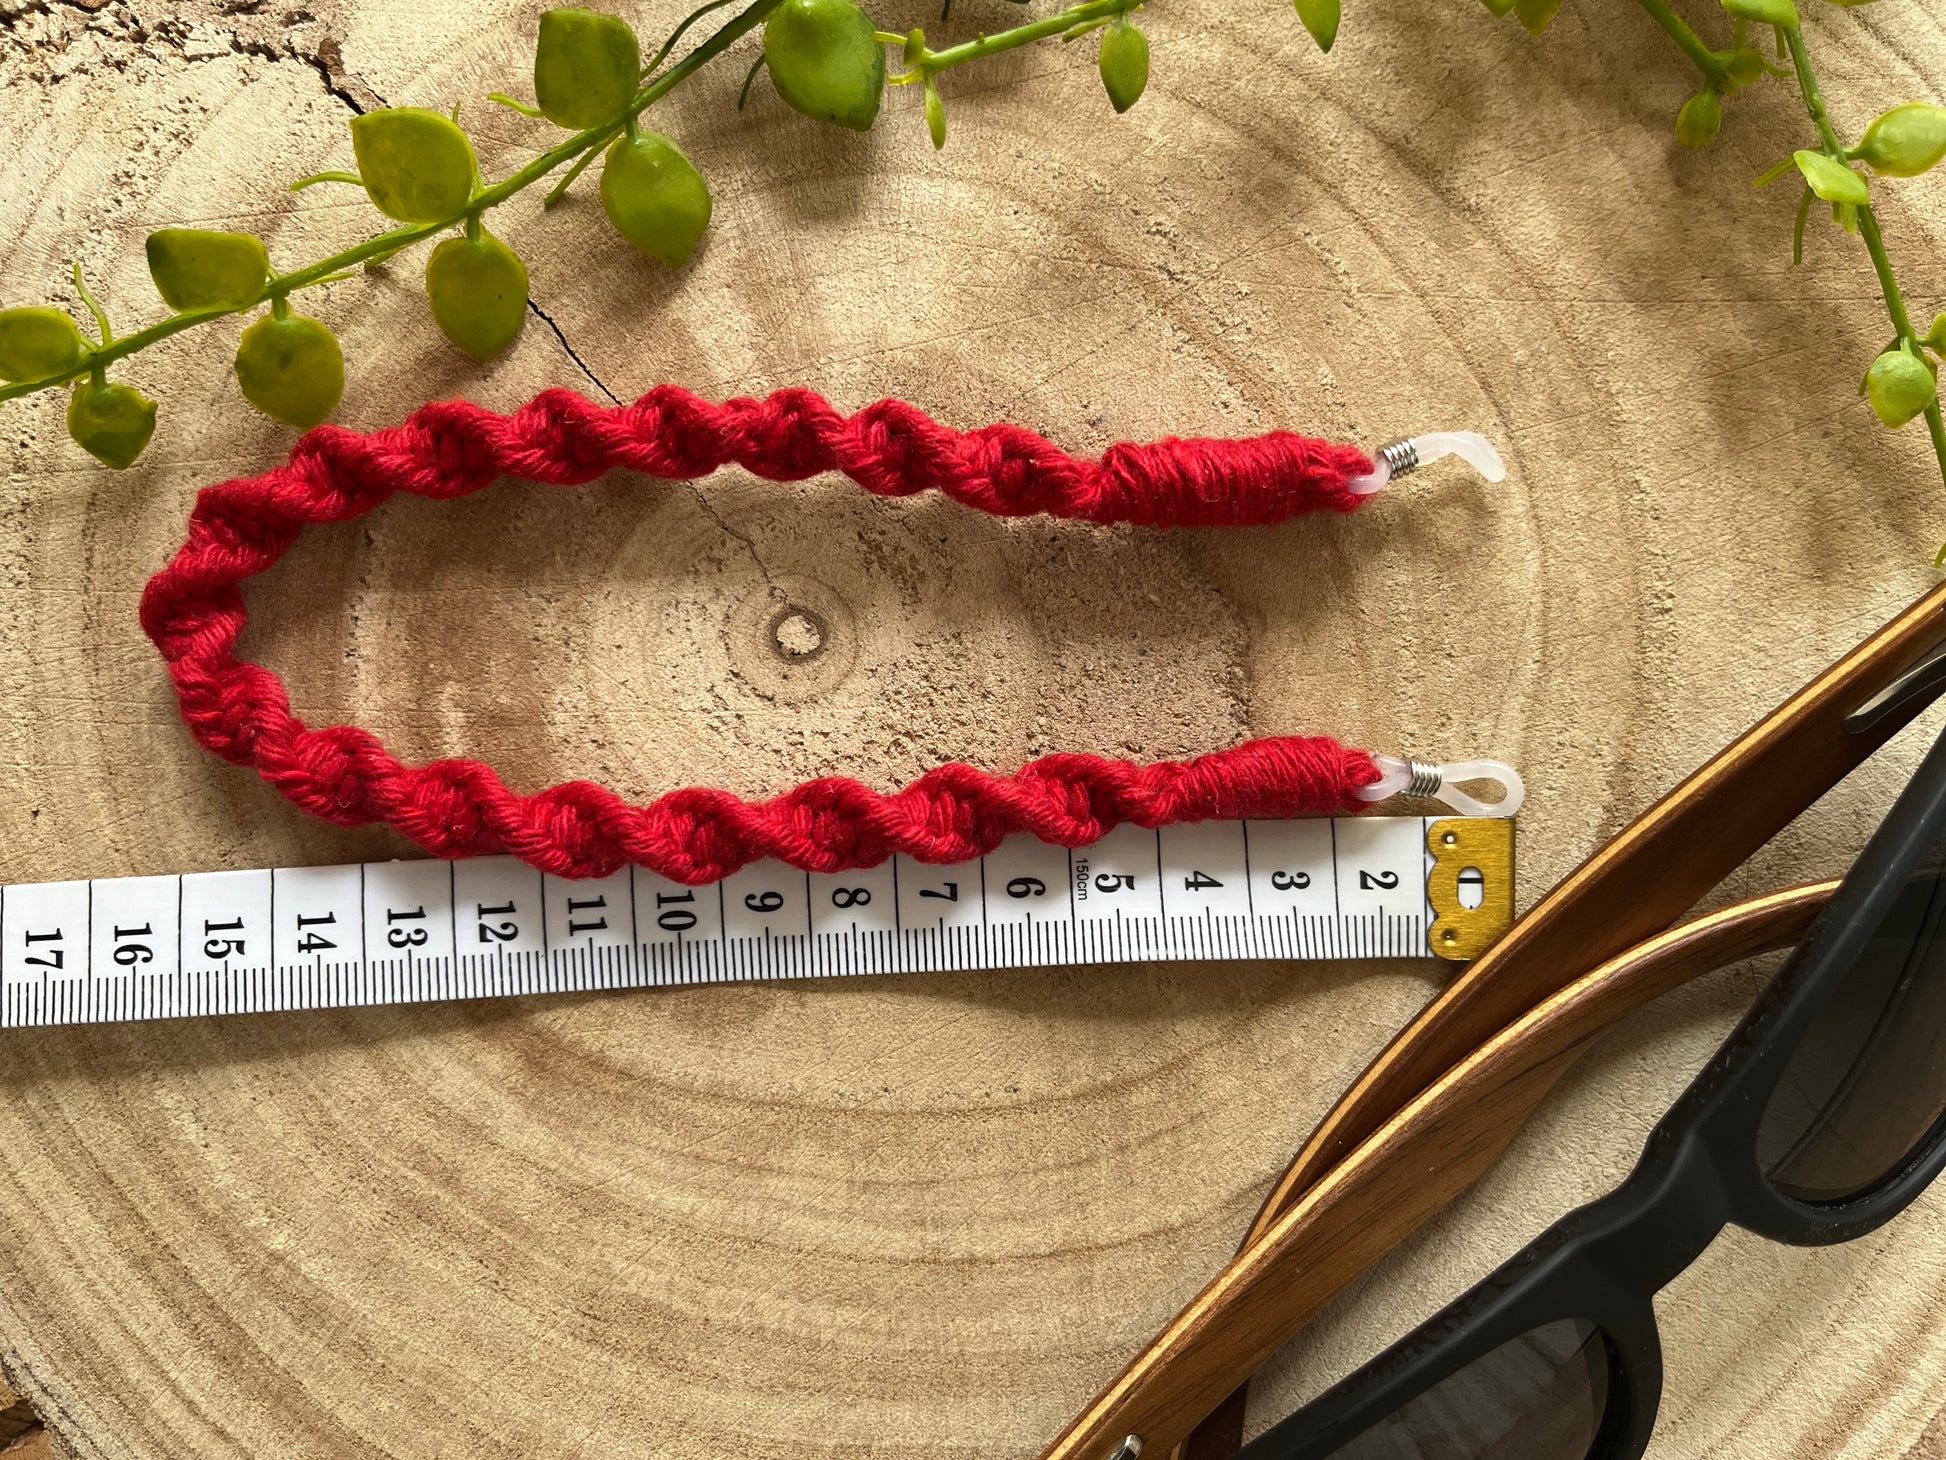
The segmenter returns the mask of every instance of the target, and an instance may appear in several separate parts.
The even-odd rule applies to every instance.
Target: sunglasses
[[[1671,929],[1688,907],[1946,690],[1946,585],[1861,643],[1677,788],[1555,888],[1491,951],[1468,968],[1389,1045],[1330,1112],[1272,1191],[1240,1251],[1045,1451],[1045,1460],[1126,1460],[1141,1453],[1218,1460],[1239,1450],[1247,1376],[1329,1299],[1446,1204],[1489,1165],[1591,1038],[1626,1013],[1689,978],[1769,949],[1798,947],[1763,997],[1652,1138],[1637,1174],[1619,1191],[1557,1225],[1487,1282],[1248,1447],[1249,1458],[1345,1456],[1347,1460],[1584,1460],[1639,1456],[1652,1423],[1661,1374],[1650,1296],[1688,1265],[1726,1222],[1799,1244],[1842,1241],[1889,1220],[1946,1164],[1946,966],[1946,935],[1933,937],[1946,915],[1946,749],[1935,747],[1846,879],[1757,897]]]
[[[1634,1173],[1612,1194],[1562,1219],[1489,1277],[1349,1378],[1242,1449],[1238,1460],[1638,1460],[1648,1445],[1662,1386],[1661,1352],[1652,1300],[1731,1223],[1773,1240],[1804,1246],[1844,1242],[1877,1228],[1904,1209],[1946,1164],[1946,737],[1942,737],[1796,949],[1708,1065],[1652,1133]]]

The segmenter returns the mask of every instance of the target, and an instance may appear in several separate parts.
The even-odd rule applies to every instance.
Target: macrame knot
[[[708,474],[728,459],[723,416],[713,406],[679,387],[665,385],[656,387],[622,412],[629,446],[618,458],[618,464],[667,479],[688,480]]]
[[[467,401],[435,402],[419,409],[397,433],[400,451],[415,465],[408,489],[421,496],[436,498],[466,495],[485,487],[501,473],[502,463],[496,439],[490,431],[481,429],[480,409]]]
[[[990,484],[990,510],[1012,516],[1058,513],[1063,506],[1070,506],[1072,515],[1100,521],[1092,489],[1098,473],[1091,465],[1084,466],[1040,436],[1021,427],[1001,423],[972,434],[969,444],[972,468]]]
[[[883,400],[865,408],[851,419],[836,451],[838,465],[868,491],[881,496],[906,496],[941,486],[943,481],[937,465],[954,454],[960,437],[904,401]]]
[[[392,819],[395,827],[435,855],[452,858],[486,854],[501,845],[497,835],[486,821],[487,796],[496,779],[475,761],[443,760],[430,763],[413,774],[408,792],[400,797]]]
[[[277,677],[258,666],[238,664],[212,674],[192,672],[177,679],[184,715],[205,745],[231,761],[249,764],[265,732],[276,733],[291,722],[284,687]]]
[[[736,797],[713,788],[694,787],[668,793],[647,805],[632,849],[636,860],[679,882],[699,884],[722,879],[766,853],[754,843],[745,813],[749,808]]]
[[[796,388],[777,391],[765,400],[738,400],[729,404],[744,410],[741,420],[748,433],[748,443],[736,458],[757,476],[783,481],[800,480],[831,468],[834,460],[828,443],[840,430],[843,421],[823,398],[808,390]]]
[[[584,780],[559,784],[528,799],[522,835],[509,841],[509,847],[543,870],[565,876],[604,875],[628,863],[629,858],[624,839],[626,817],[615,813],[621,810],[613,796],[602,787]]]
[[[374,737],[354,727],[338,725],[298,733],[268,779],[299,806],[323,818],[344,825],[361,825],[377,818],[371,800],[373,772],[384,773],[386,757]],[[254,747],[260,755],[264,746]]]
[[[381,504],[399,487],[397,462],[380,435],[368,436],[329,423],[312,429],[299,439],[287,470],[268,474],[269,488],[261,497],[237,503],[244,511],[253,509],[266,530],[288,533],[315,522],[347,520]],[[239,482],[223,484],[234,491]]]

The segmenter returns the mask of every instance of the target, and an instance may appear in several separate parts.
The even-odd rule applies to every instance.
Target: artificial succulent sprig
[[[1923,335],[1912,321],[1871,201],[1871,183],[1851,164],[1858,160],[1879,177],[1914,177],[1929,171],[1946,158],[1946,108],[1923,100],[1900,104],[1872,119],[1855,145],[1845,145],[1824,102],[1794,0],[1721,0],[1736,22],[1736,40],[1741,45],[1747,24],[1770,25],[1817,134],[1817,147],[1796,149],[1786,163],[1758,176],[1759,187],[1794,168],[1802,181],[1794,228],[1793,262],[1801,262],[1805,229],[1814,201],[1829,203],[1834,221],[1861,240],[1872,263],[1895,334],[1865,373],[1859,388],[1885,427],[1896,429],[1917,418],[1924,419],[1937,467],[1946,482],[1946,430],[1937,389],[1938,356],[1946,355],[1946,314],[1939,314]],[[1946,545],[1941,546],[1934,565],[1946,562]],[[1714,87],[1706,74],[1705,90]],[[1833,0],[1841,4],[1864,0]]]
[[[1754,180],[1759,188],[1795,171],[1801,183],[1793,236],[1793,262],[1801,262],[1810,210],[1819,201],[1829,204],[1834,222],[1861,241],[1871,259],[1895,334],[1868,367],[1859,388],[1885,426],[1894,429],[1923,418],[1942,479],[1946,483],[1946,432],[1937,385],[1940,358],[1946,358],[1946,313],[1938,314],[1923,335],[1912,321],[1873,209],[1871,183],[1852,163],[1862,163],[1877,177],[1914,177],[1946,161],[1946,107],[1923,101],[1903,102],[1873,119],[1855,144],[1846,145],[1826,107],[1810,57],[1796,0],[1718,0],[1732,22],[1730,46],[1713,48],[1663,0],[1635,0],[1698,69],[1701,85],[1676,113],[1674,132],[1682,146],[1701,147],[1720,131],[1725,98],[1770,76],[1795,80],[1814,129],[1816,145],[1796,150]],[[1512,14],[1534,35],[1545,31],[1561,0],[1481,0],[1497,18]],[[1330,51],[1338,29],[1339,0],[1294,0],[1298,13],[1323,50]],[[1755,38],[1768,30],[1774,53],[1767,57]],[[1847,10],[1871,0],[1831,0]],[[1934,565],[1946,564],[1946,546],[1941,546]]]
[[[573,134],[489,186],[459,116],[416,107],[385,108],[350,119],[356,171],[325,171],[293,182],[294,191],[325,184],[355,185],[394,227],[309,265],[279,272],[261,241],[249,234],[173,228],[158,230],[146,240],[150,275],[170,315],[118,337],[75,266],[75,289],[97,323],[97,339],[89,341],[64,309],[36,305],[0,311],[0,401],[73,383],[67,418],[71,437],[111,468],[131,465],[154,434],[157,406],[129,385],[109,381],[108,368],[176,334],[233,314],[264,310],[241,334],[233,368],[245,399],[269,416],[303,429],[328,418],[343,393],[345,360],[330,327],[291,308],[290,295],[368,269],[442,233],[426,260],[425,285],[432,319],[450,342],[479,361],[491,359],[515,342],[527,315],[528,273],[515,251],[485,225],[489,211],[567,166],[544,200],[549,207],[598,159],[602,210],[618,233],[647,257],[680,269],[711,223],[708,183],[671,137],[642,127],[640,114],[751,31],[762,28],[761,65],[785,103],[812,118],[862,131],[874,124],[887,80],[883,36],[855,0],[750,0],[674,65],[663,66],[689,27],[735,0],[709,0],[681,23],[645,66],[634,30],[620,16],[575,8],[550,10],[541,17],[533,70],[534,104],[497,92],[489,98]],[[943,111],[931,78],[940,71],[1052,36],[1073,37],[1107,25],[1100,69],[1115,111],[1126,110],[1146,81],[1147,49],[1127,18],[1142,0],[1085,0],[1051,16],[935,53],[925,49],[921,32],[888,38],[907,48],[908,72],[893,81],[924,80],[934,141],[943,141]]]

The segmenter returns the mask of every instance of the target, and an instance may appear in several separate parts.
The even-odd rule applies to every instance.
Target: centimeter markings
[[[715,982],[1150,960],[1428,956],[1427,818],[1368,818],[1200,823],[1153,831],[1127,826],[1072,852],[1021,835],[974,863],[937,867],[899,856],[871,871],[817,875],[772,862],[754,864],[719,883],[691,888],[635,867],[595,881],[556,879],[508,857],[206,873],[0,887],[0,1028]]]

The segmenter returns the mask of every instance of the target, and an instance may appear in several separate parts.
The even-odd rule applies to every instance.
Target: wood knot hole
[[[831,628],[827,619],[816,611],[797,603],[786,603],[771,616],[765,631],[766,643],[778,659],[790,664],[805,664],[822,655],[831,643]]]

